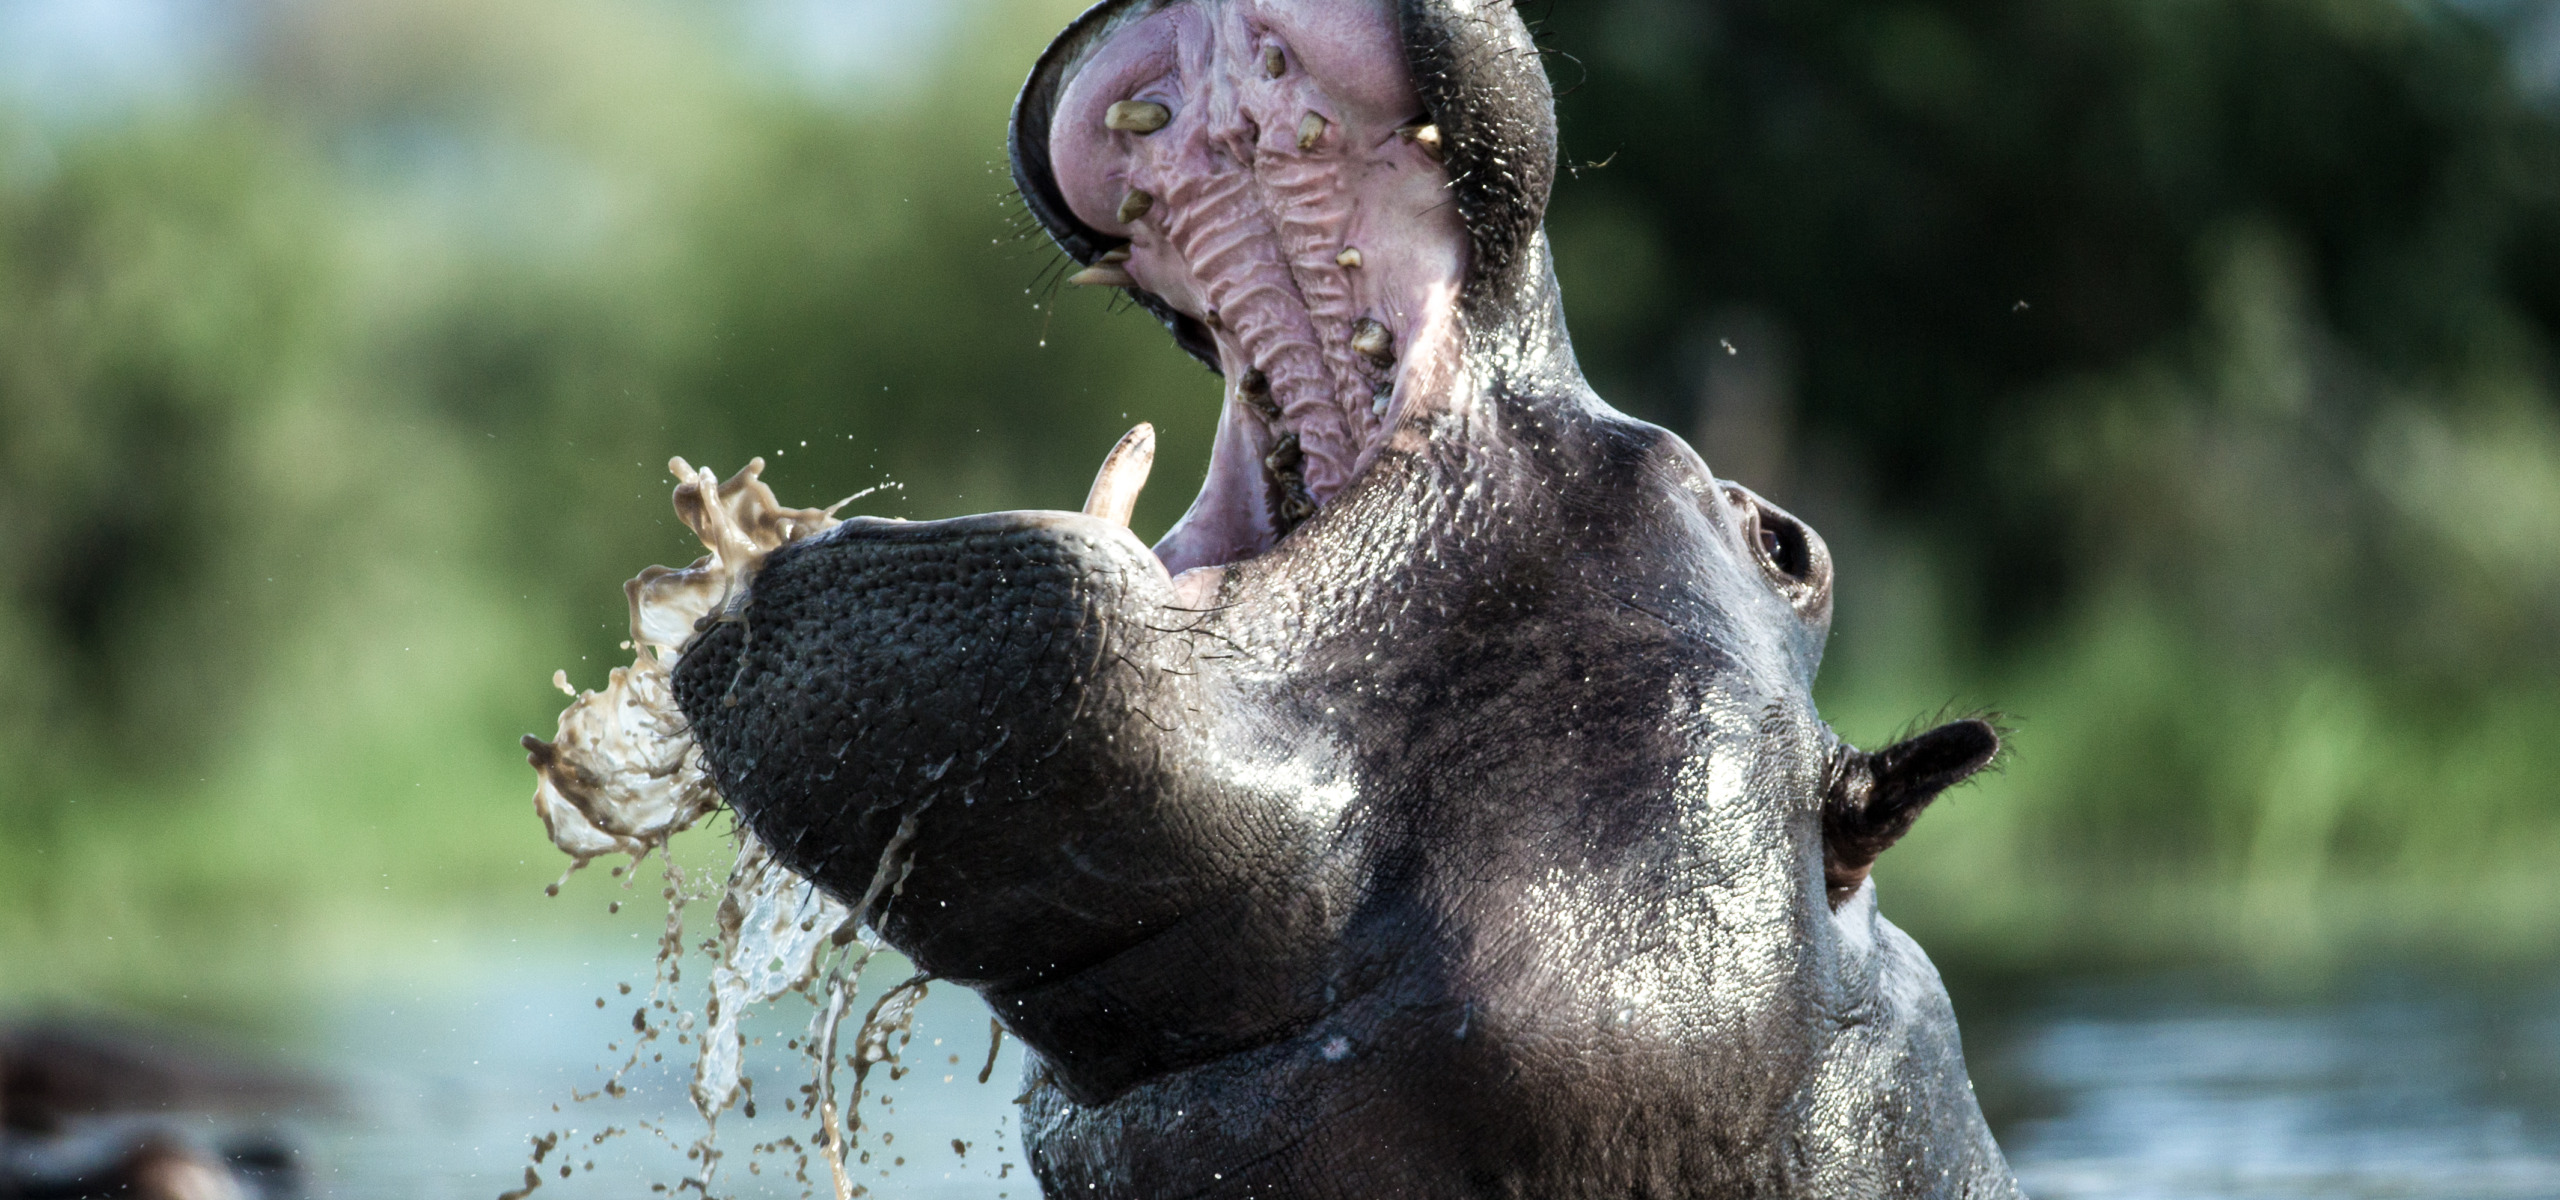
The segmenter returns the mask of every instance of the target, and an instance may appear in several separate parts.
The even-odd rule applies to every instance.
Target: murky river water
[[[2039,1197],[2360,1197],[2560,1197],[2560,973],[2498,979],[2404,970],[2370,972],[2317,998],[2269,999],[2263,990],[2210,978],[2178,977],[2049,986],[2011,1011],[1967,1024],[1968,1049],[1981,1093],[2028,1191]]]
[[[2160,977],[1959,990],[1978,1087],[2029,1192],[2039,1197],[2560,1197],[2560,971],[2501,980],[2410,971],[2374,971],[2313,997],[2271,998],[2265,990],[2212,977]],[[309,1154],[314,1196],[486,1200],[522,1185],[532,1135],[570,1130],[544,1164],[542,1197],[644,1196],[691,1173],[681,1151],[699,1131],[674,1064],[632,1074],[633,1095],[580,1103],[569,1098],[600,1085],[607,1044],[629,1038],[631,1012],[614,985],[647,980],[636,948],[579,962],[555,956],[492,959],[476,988],[344,999],[311,1038],[352,1084],[348,1116],[291,1129]],[[904,1079],[876,1090],[858,1178],[877,1196],[961,1199],[1037,1196],[1021,1165],[1008,1102],[1018,1089],[1019,1051],[1009,1043],[983,1086],[989,1026],[975,998],[949,987],[924,1002]],[[748,1171],[750,1145],[808,1131],[809,1120],[780,1110],[804,1078],[805,1062],[783,1045],[807,1020],[804,1008],[792,1004],[748,1028],[767,1042],[748,1051],[761,1114],[723,1118],[720,1194],[798,1196],[788,1152]],[[598,1147],[593,1136],[609,1126],[630,1131]]]

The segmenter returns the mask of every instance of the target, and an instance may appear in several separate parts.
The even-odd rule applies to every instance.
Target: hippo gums
[[[1523,20],[1502,0],[1110,0],[1079,18],[1037,63],[1015,111],[1011,155],[1022,197],[1089,283],[1121,288],[1225,381],[1208,479],[1187,515],[1151,550],[1125,527],[1152,450],[1138,437],[1107,459],[1085,512],[1005,512],[924,523],[859,518],[776,552],[745,596],[683,654],[674,687],[724,797],[781,861],[854,906],[926,973],[974,988],[1027,1047],[1024,1147],[1052,1197],[2013,1196],[2017,1188],[1971,1094],[1949,1000],[1925,955],[1877,912],[1868,868],[1939,792],[1986,765],[1999,745],[1989,724],[1959,720],[1872,754],[1842,743],[1809,699],[1833,604],[1829,552],[1803,523],[1710,471],[1678,437],[1609,409],[1582,380],[1569,343],[1541,220],[1556,162],[1553,98]]]

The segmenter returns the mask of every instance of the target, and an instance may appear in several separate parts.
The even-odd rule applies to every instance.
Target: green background
[[[300,990],[451,970],[494,937],[581,937],[604,929],[602,873],[543,897],[562,864],[534,821],[518,734],[551,730],[553,667],[591,688],[620,657],[623,577],[695,552],[667,505],[671,454],[727,472],[759,453],[786,502],[815,503],[884,483],[861,509],[915,518],[1076,503],[1105,449],[1134,420],[1154,421],[1165,446],[1137,526],[1160,532],[1197,487],[1218,388],[1140,315],[1056,285],[1059,261],[1009,194],[1002,121],[1021,71],[1076,5],[1030,0],[911,6],[859,69],[811,70],[721,6],[672,0],[371,0],[259,8],[200,80],[107,108],[9,92],[0,116],[0,1005],[123,1007],[269,1025]],[[2005,770],[1945,800],[1878,869],[1883,906],[1955,970],[2001,974],[2234,962],[2304,979],[2378,958],[2544,958],[2560,924],[2560,450],[2560,142],[2534,8],[2370,0],[1558,1],[1539,15],[1567,144],[1551,225],[1577,343],[1604,396],[1697,442],[1712,465],[1811,520],[1839,558],[1838,622],[1820,700],[1844,735],[1871,745],[1937,713],[1996,709],[2015,732]]]

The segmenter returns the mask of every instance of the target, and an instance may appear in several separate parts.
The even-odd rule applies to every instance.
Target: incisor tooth
[[[1359,249],[1355,247],[1345,247],[1337,254],[1336,261],[1339,266],[1350,269],[1356,269],[1363,265],[1363,257]]]
[[[1156,436],[1151,424],[1141,423],[1123,436],[1108,455],[1098,472],[1082,510],[1086,515],[1110,521],[1124,528],[1128,526],[1137,500],[1149,477],[1156,448]]]
[[[1150,194],[1142,190],[1131,189],[1124,197],[1117,211],[1118,220],[1123,224],[1132,224],[1144,217],[1152,208],[1155,198]]]
[[[1099,264],[1116,265],[1128,262],[1132,256],[1130,249],[1125,245],[1106,252],[1096,260]]]
[[[1137,285],[1133,277],[1117,265],[1095,265],[1075,273],[1066,280],[1068,285],[1079,287],[1105,286],[1112,287],[1133,287]]]
[[[1439,127],[1434,123],[1421,123],[1404,127],[1398,130],[1400,135],[1417,146],[1435,162],[1445,162],[1445,152]]]
[[[1313,149],[1322,138],[1327,127],[1327,119],[1312,111],[1305,114],[1302,118],[1297,131],[1297,146],[1302,151]]]
[[[1143,135],[1157,131],[1169,123],[1172,115],[1169,108],[1160,103],[1130,100],[1115,102],[1107,109],[1104,123],[1108,129],[1135,133]]]
[[[1271,78],[1278,78],[1284,74],[1286,69],[1286,61],[1282,50],[1276,46],[1268,46],[1263,51],[1263,65],[1266,75]]]

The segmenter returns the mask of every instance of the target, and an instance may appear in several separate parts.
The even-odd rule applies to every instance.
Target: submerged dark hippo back
[[[1921,951],[1876,913],[1866,868],[1932,797],[1992,757],[1990,728],[1963,721],[1870,756],[1839,742],[1809,701],[1832,598],[1828,552],[1801,523],[1712,474],[1676,437],[1607,409],[1574,368],[1539,224],[1553,159],[1551,104],[1520,21],[1504,6],[1182,0],[1103,5],[1072,28],[1033,74],[1015,128],[1016,165],[1032,208],[1100,283],[1125,288],[1229,381],[1217,453],[1195,509],[1153,552],[1105,516],[1014,512],[928,523],[857,521],[776,554],[740,612],[687,649],[676,684],[729,803],[781,859],[868,914],[923,970],[973,986],[1032,1050],[1024,1127],[1035,1173],[1052,1196],[1973,1195],[2016,1191],[1973,1101],[1945,994]],[[1097,512],[1136,485],[1115,465],[1097,484]]]

